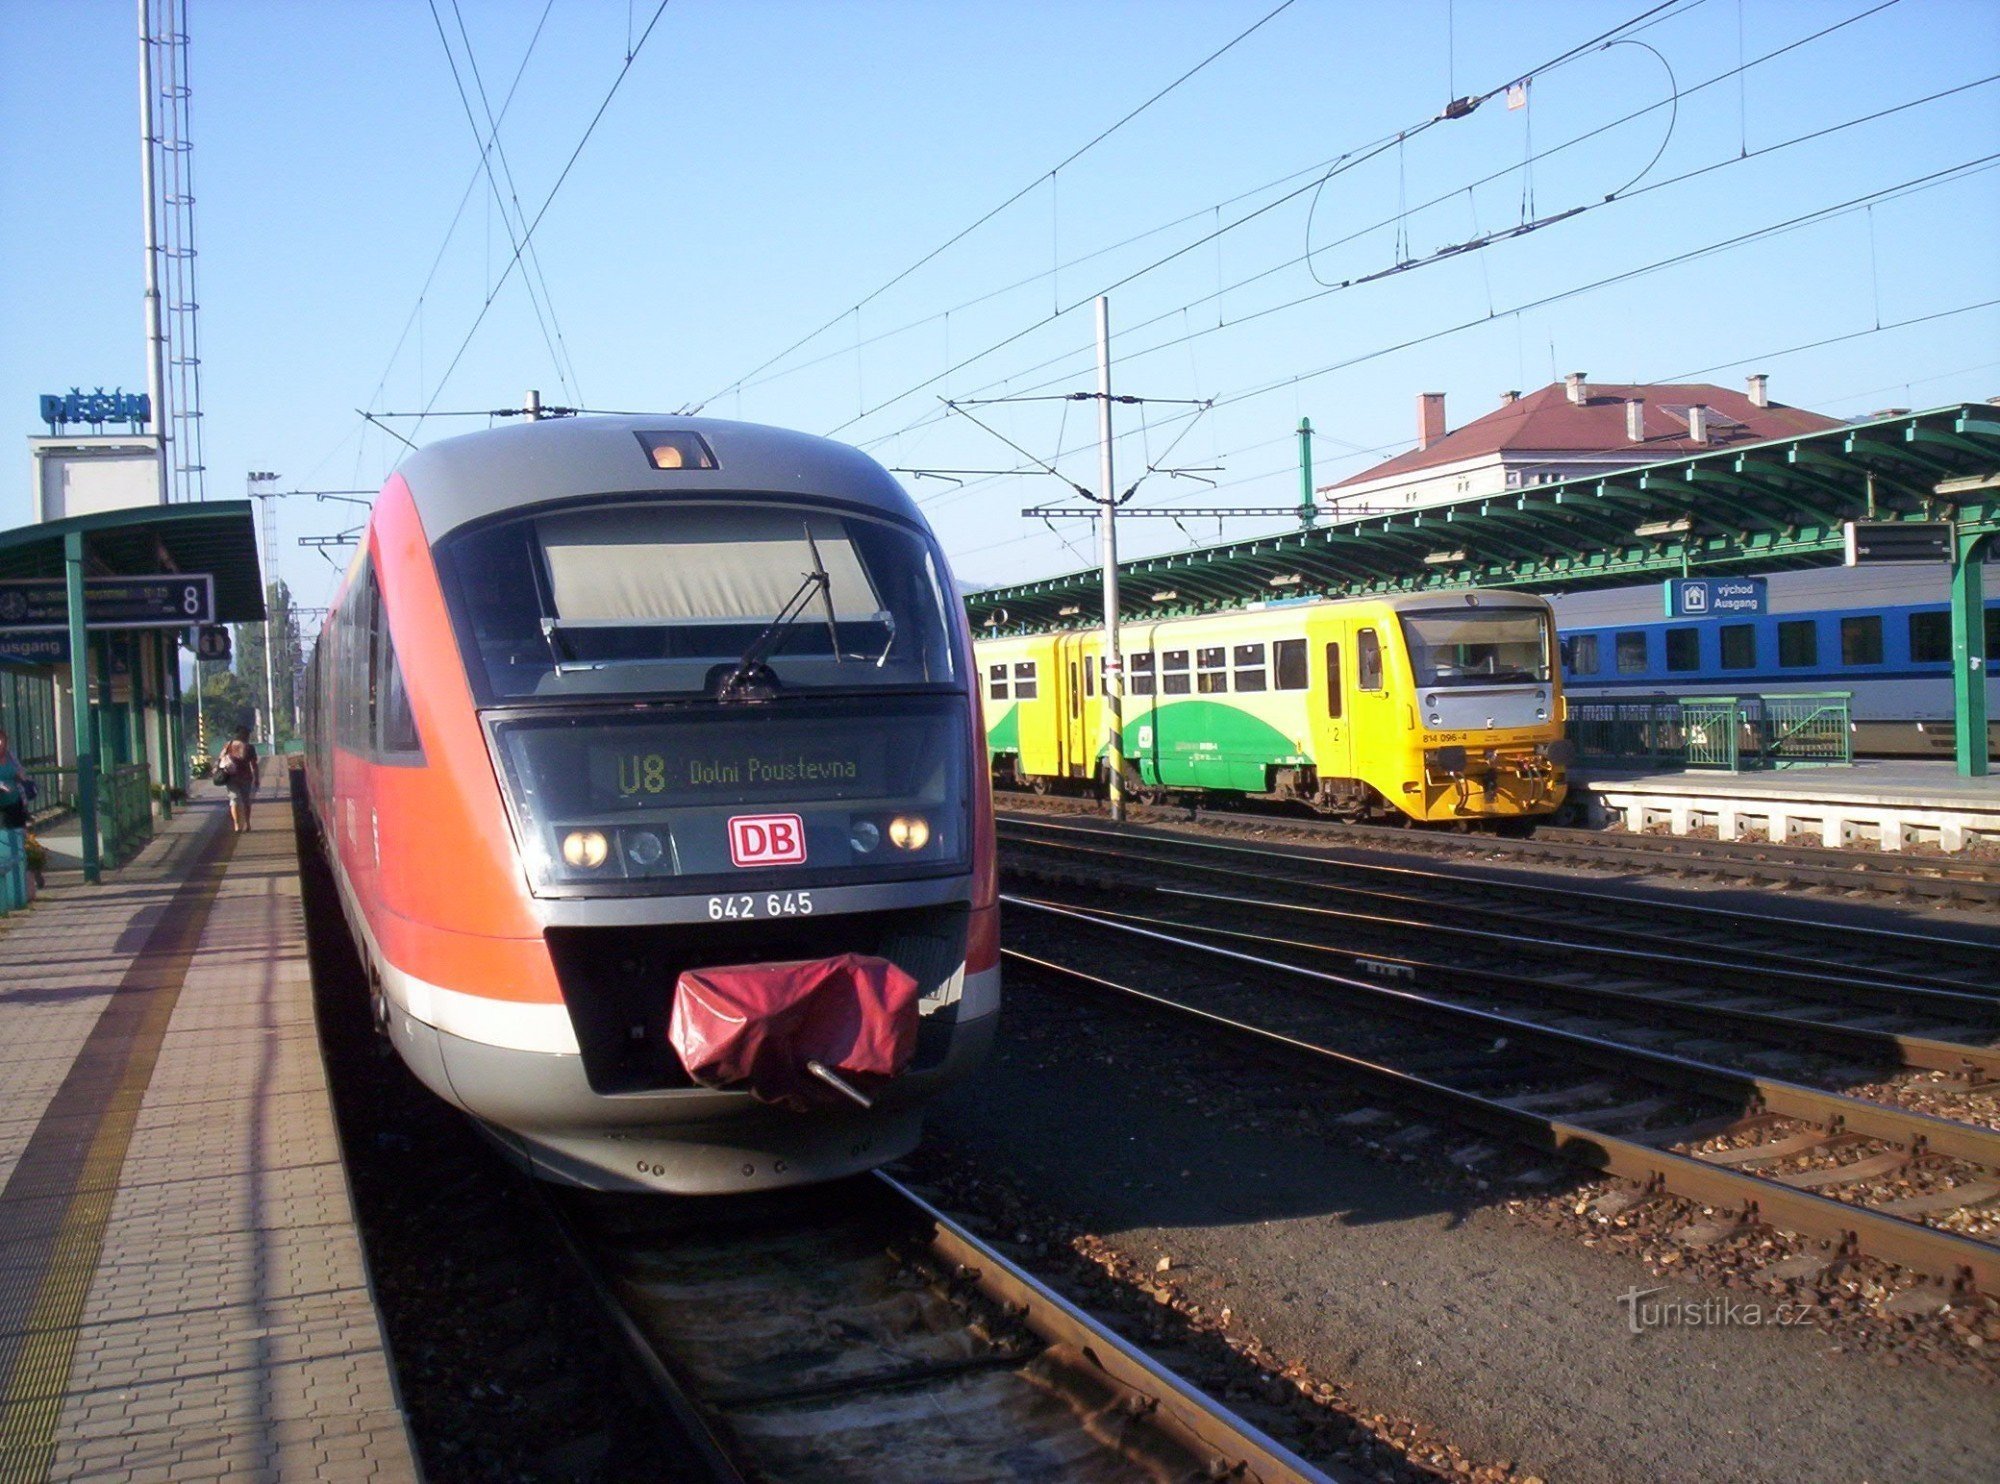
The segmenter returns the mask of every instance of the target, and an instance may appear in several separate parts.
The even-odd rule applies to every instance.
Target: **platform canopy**
[[[1884,417],[1825,431],[1381,515],[1374,515],[1119,563],[1120,608],[1126,619],[1164,618],[1282,600],[1485,586],[1577,591],[1685,574],[1735,575],[1838,565],[1845,551],[1844,521],[1954,521],[1962,547],[2000,531],[2000,406],[1970,403]],[[976,634],[1006,634],[1099,624],[1102,611],[1101,569],[1095,567],[1045,579],[972,592],[965,599]]]
[[[139,576],[159,573],[210,574],[214,581],[216,623],[254,623],[266,617],[252,501],[237,500],[153,506],[101,512],[0,531],[0,581],[64,577],[65,538],[74,532],[82,535],[88,576]]]

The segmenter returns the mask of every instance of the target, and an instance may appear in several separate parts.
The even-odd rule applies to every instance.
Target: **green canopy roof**
[[[266,618],[252,501],[236,500],[143,507],[78,516],[0,532],[0,580],[63,577],[65,536],[75,531],[83,534],[87,576],[132,576],[159,573],[210,574],[214,580],[217,622],[256,623]]]

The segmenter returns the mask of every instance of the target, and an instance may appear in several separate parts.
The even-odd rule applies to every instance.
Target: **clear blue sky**
[[[836,434],[901,467],[1015,469],[1023,457],[937,400],[1094,388],[1091,295],[1110,284],[1118,392],[1222,400],[1170,454],[1220,487],[1154,474],[1135,503],[1289,505],[1297,498],[1294,425],[1313,418],[1321,483],[1408,446],[1418,391],[1445,391],[1453,426],[1571,369],[1608,381],[1770,374],[1773,398],[1837,415],[2000,394],[2000,307],[1951,313],[2000,294],[2000,170],[1991,169],[1515,315],[1510,309],[2000,152],[2000,82],[1780,149],[1786,141],[2000,73],[2000,3],[1902,0],[1721,83],[1697,85],[1882,1],[1675,0],[1628,44],[1545,65],[1652,3],[1300,0],[1056,174],[1050,169],[1272,10],[1278,0],[1012,4],[678,0],[668,6],[533,237],[566,355],[560,375],[518,272],[505,284],[447,384],[438,381],[512,250],[483,180],[445,245],[479,154],[426,0],[192,1],[191,77],[208,494],[236,496],[249,468],[280,471],[286,487],[376,486],[401,450],[354,413],[508,407],[533,386],[549,401],[620,410],[682,407]],[[81,385],[144,387],[133,5],[0,1],[0,429],[36,434],[36,394]],[[653,11],[654,0],[460,0],[478,71],[497,109],[547,12],[499,136],[527,215],[537,212]],[[1067,493],[1054,478],[912,481],[967,582],[1015,581],[1086,564],[1089,528],[1022,520],[1020,508]],[[976,414],[1086,487],[1098,481],[1090,405],[1033,401]],[[281,563],[305,603],[323,601],[333,570],[293,538],[338,529],[359,512],[292,500],[283,508]],[[1206,243],[1200,239],[1326,174],[1329,164],[1532,70],[1527,109],[1492,102],[1416,134]],[[1523,237],[1313,299],[1332,284],[1614,194],[1638,178],[1630,195]],[[1119,408],[1121,487],[1163,456],[1185,408]],[[1122,527],[1128,553],[1214,539],[1215,521]],[[1534,162],[1528,206],[1522,160],[1669,96],[1668,68],[1682,90],[1671,132],[1665,107]],[[28,458],[19,443],[0,488],[0,528],[28,519]],[[1019,190],[1024,198],[883,294],[874,291]],[[451,0],[438,3],[462,76],[473,87]],[[412,432],[420,441],[484,424],[435,417]],[[749,374],[827,321],[832,327],[775,367]],[[1231,521],[1231,536],[1283,524]]]

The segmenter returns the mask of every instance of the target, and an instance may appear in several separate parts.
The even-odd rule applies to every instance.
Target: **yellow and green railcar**
[[[1550,608],[1531,594],[1479,590],[1277,605],[1195,618],[1125,624],[1120,630],[1125,676],[1122,731],[1126,786],[1141,797],[1194,790],[1294,799],[1333,815],[1522,824],[1554,811],[1563,800],[1570,749],[1562,738],[1563,709]],[[983,639],[975,645],[985,685],[988,746],[997,781],[1039,789],[1099,786],[1105,771],[1101,630]]]

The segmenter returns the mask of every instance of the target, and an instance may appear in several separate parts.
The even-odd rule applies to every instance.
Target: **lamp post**
[[[249,497],[263,501],[263,560],[271,574],[266,587],[274,601],[276,594],[275,564],[277,559],[274,522],[276,492],[269,489],[281,476],[275,472],[253,471],[245,475]],[[265,727],[267,744],[271,753],[275,755],[277,748],[275,692],[274,636],[271,613],[267,602],[264,641],[264,653],[266,689]]]

